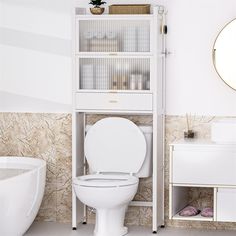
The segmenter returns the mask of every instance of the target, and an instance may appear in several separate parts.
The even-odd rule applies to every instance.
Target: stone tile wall
[[[46,190],[42,205],[36,220],[43,221],[71,222],[71,125],[71,114],[41,114],[7,113],[0,113],[0,156],[26,156],[42,158],[47,161],[47,175]],[[184,116],[166,116],[166,136],[165,140],[166,144],[165,163],[165,220],[167,226],[200,228],[223,229],[236,229],[236,223],[191,222],[181,221],[168,221],[168,199],[169,151],[168,147],[169,143],[183,138],[183,133],[186,128],[186,120]],[[150,226],[152,222],[152,215],[151,208],[141,207],[129,207],[126,218],[127,225],[143,225]],[[221,119],[223,117],[203,117],[197,116],[191,118],[193,129],[197,134],[197,138],[210,139],[210,125],[213,120]],[[139,190],[135,197],[136,200],[151,201],[152,191],[152,178],[140,179]],[[201,202],[196,200],[195,204],[205,204],[209,205],[212,197],[211,190],[201,190],[192,189],[189,196],[195,199],[199,196]],[[130,119],[139,125],[152,125],[152,120],[150,116],[129,116]],[[105,116],[100,115],[98,116],[87,116],[87,123],[92,124]],[[89,221],[94,223],[94,215],[89,209]]]
[[[41,221],[52,221],[67,222],[71,221],[71,138],[71,115],[65,114],[34,114],[0,113],[0,156],[24,156],[41,158],[47,161],[47,174],[45,195],[37,219]]]

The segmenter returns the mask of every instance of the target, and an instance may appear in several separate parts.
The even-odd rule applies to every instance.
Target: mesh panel
[[[150,90],[150,59],[142,58],[144,59],[128,58],[123,59],[121,58],[115,58],[111,59],[101,58],[89,58],[84,59],[80,59],[80,89],[110,90]]]
[[[99,21],[89,20],[80,21],[79,25],[80,31],[80,41],[79,48],[80,52],[150,52],[150,28],[149,21],[121,21],[115,20],[107,21],[97,20]]]

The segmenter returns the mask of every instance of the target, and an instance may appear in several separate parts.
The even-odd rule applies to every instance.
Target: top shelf
[[[164,6],[158,5],[160,6],[152,6],[151,9],[151,13],[149,14],[110,14],[107,12],[101,15],[94,15],[90,13],[86,13],[88,12],[88,9],[84,8],[82,8],[77,5],[77,7],[75,7],[75,17],[80,19],[81,20],[97,20],[118,19],[126,20],[127,19],[134,19],[145,20],[143,19],[150,20],[154,18],[152,17],[156,17],[158,15],[162,15],[165,11],[165,10]]]
[[[127,15],[123,14],[108,14],[98,15],[86,14],[82,15],[78,14],[76,15],[76,19],[83,20],[106,20],[117,19],[128,20],[126,19],[132,20],[130,19],[134,20],[136,19],[143,20],[151,20],[154,16],[154,14],[131,14]]]

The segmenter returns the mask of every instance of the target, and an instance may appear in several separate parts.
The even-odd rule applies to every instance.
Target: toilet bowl
[[[127,228],[123,226],[126,209],[129,203],[133,198],[137,191],[139,179],[136,177],[128,175],[115,175],[97,174],[95,175],[90,175],[79,177],[74,180],[74,187],[76,194],[80,201],[87,205],[96,209],[96,226],[94,232],[95,236],[108,236],[112,235],[117,236],[125,235],[127,232]]]
[[[121,236],[127,234],[127,227],[124,227],[124,221],[125,213],[129,203],[133,198],[137,192],[139,180],[135,175],[141,168],[145,158],[146,152],[146,141],[144,135],[138,127],[131,121],[123,118],[114,117],[103,119],[99,121],[89,129],[86,136],[84,148],[90,171],[95,174],[80,176],[73,179],[73,185],[76,195],[80,201],[87,205],[96,209],[96,224],[94,232],[94,236]]]

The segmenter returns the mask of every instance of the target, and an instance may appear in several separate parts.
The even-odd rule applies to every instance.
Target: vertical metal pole
[[[154,60],[157,64],[154,66],[156,67],[155,72],[156,80],[153,96],[154,100],[153,105],[153,233],[156,233],[159,226],[164,226],[164,159],[165,141],[164,143],[165,135],[165,72],[165,54],[162,53],[165,51],[165,37],[164,33],[165,15],[164,7],[154,7],[154,17],[155,35],[154,37],[156,41],[154,47]]]
[[[157,201],[157,183],[158,185],[157,178],[157,169],[158,165],[157,160],[157,145],[158,141],[157,136],[157,129],[158,131],[157,124],[157,110],[158,106],[157,99],[157,78],[157,69],[158,51],[157,39],[158,37],[158,11],[157,7],[154,7],[153,11],[154,17],[154,42],[153,46],[154,54],[154,68],[152,68],[154,71],[152,80],[153,80],[153,109],[153,197],[152,195],[153,206],[152,210],[153,218],[152,227],[153,233],[156,233],[158,228],[157,221],[158,202]]]

